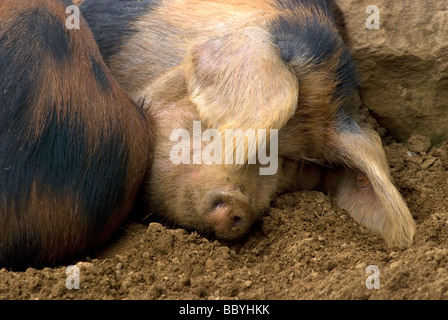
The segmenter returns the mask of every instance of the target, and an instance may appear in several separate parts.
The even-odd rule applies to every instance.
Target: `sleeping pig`
[[[392,246],[405,247],[411,245],[415,231],[415,223],[404,201],[392,182],[380,138],[376,132],[355,122],[344,110],[345,103],[358,86],[354,64],[343,38],[343,16],[331,0],[139,0],[85,0],[81,10],[93,32],[105,61],[118,81],[155,121],[154,163],[143,187],[151,210],[183,226],[214,233],[223,239],[236,239],[247,233],[251,225],[279,192],[307,189],[322,189],[335,194],[339,206],[347,210],[354,219],[380,235]]]

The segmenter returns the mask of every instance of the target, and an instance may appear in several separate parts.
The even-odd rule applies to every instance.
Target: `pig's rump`
[[[66,10],[68,1],[42,0],[1,0],[0,6],[0,267],[13,268],[40,267],[71,261],[75,257],[96,249],[105,242],[131,211],[137,191],[149,164],[151,138],[150,125],[146,115],[136,106],[107,69],[85,20],[80,19],[80,29],[69,30],[66,24]]]

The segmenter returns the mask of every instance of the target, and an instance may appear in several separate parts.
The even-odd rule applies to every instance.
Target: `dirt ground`
[[[0,271],[0,299],[219,299],[440,299],[448,299],[448,173],[448,146],[430,147],[429,140],[421,136],[414,136],[407,143],[401,144],[388,141],[386,148],[394,180],[405,198],[417,223],[417,230],[414,246],[402,251],[393,251],[378,237],[352,220],[345,211],[332,206],[327,196],[318,192],[300,192],[283,195],[274,201],[270,210],[254,227],[246,238],[238,243],[227,243],[167,224],[151,221],[151,217],[142,221],[131,221],[123,227],[115,240],[96,256],[84,259],[76,264],[79,268],[79,289],[67,289],[66,266],[38,270],[30,268],[24,272]],[[366,289],[366,267],[376,265],[379,271],[379,289]]]

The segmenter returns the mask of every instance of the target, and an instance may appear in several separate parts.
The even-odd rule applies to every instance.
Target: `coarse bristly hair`
[[[0,236],[0,267],[46,266],[66,261],[103,243],[131,211],[137,190],[149,165],[152,140],[150,120],[130,99],[128,95],[111,75],[103,61],[92,35],[83,19],[79,30],[66,28],[66,2],[51,0],[1,0],[0,5]]]

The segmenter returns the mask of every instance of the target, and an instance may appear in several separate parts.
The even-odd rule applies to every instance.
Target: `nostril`
[[[233,225],[237,227],[241,225],[243,220],[241,217],[237,216],[236,215],[233,219]]]

